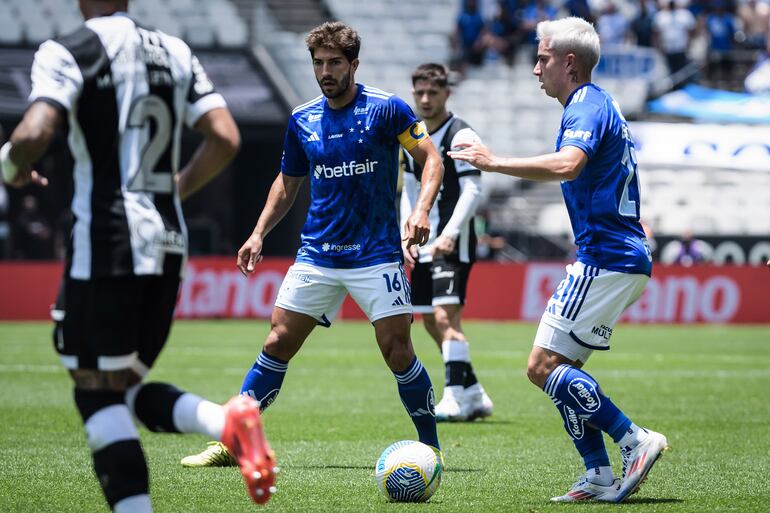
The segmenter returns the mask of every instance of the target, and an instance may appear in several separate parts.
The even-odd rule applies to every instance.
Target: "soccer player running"
[[[566,267],[567,275],[548,302],[537,332],[529,359],[527,373],[530,380],[549,395],[563,418],[565,427],[585,463],[586,472],[566,494],[551,499],[558,502],[589,500],[620,502],[636,491],[667,444],[666,436],[633,424],[604,393],[594,378],[581,369],[594,350],[608,350],[612,330],[621,313],[640,296],[651,273],[651,257],[639,219],[640,194],[633,140],[617,103],[603,90],[591,83],[591,74],[600,57],[599,39],[593,27],[582,19],[573,17],[537,24],[538,56],[534,71],[547,95],[556,99],[565,107],[554,153],[527,158],[504,158],[493,155],[482,143],[465,144],[460,151],[450,152],[450,156],[470,163],[480,169],[540,181],[559,180],[572,224],[578,249],[576,262]],[[607,432],[620,447],[623,464],[621,480],[614,478],[601,432]]]
[[[399,395],[416,428],[420,441],[439,450],[431,380],[414,352],[410,336],[412,312],[409,284],[405,276],[395,201],[398,173],[399,144],[404,147],[423,168],[421,192],[413,212],[405,224],[402,240],[407,247],[428,242],[430,226],[428,215],[444,175],[441,159],[424,128],[407,104],[395,95],[355,82],[354,76],[359,64],[360,37],[352,28],[340,22],[327,22],[311,30],[306,40],[321,95],[293,110],[285,136],[281,167],[251,236],[237,252],[237,267],[247,276],[262,258],[263,239],[291,208],[303,181],[310,179],[310,204],[295,263],[290,268],[279,291],[272,314],[270,330],[261,353],[244,379],[240,392],[258,400],[262,409],[269,407],[278,394],[290,361],[317,324],[329,327],[348,292],[372,321],[378,346],[397,383]],[[214,442],[203,452],[181,460],[184,466],[213,466],[229,464],[226,448]]]
[[[432,139],[436,141],[445,169],[441,190],[430,212],[431,234],[427,244],[418,251],[417,247],[404,248],[404,257],[408,265],[413,266],[411,281],[414,310],[422,314],[425,328],[441,350],[445,368],[445,385],[442,399],[436,406],[436,421],[462,421],[491,416],[493,404],[478,380],[471,364],[468,341],[462,328],[461,319],[470,271],[475,260],[476,242],[473,217],[481,198],[480,171],[463,161],[456,161],[447,156],[447,152],[459,141],[479,138],[466,122],[447,110],[446,103],[450,95],[447,70],[442,64],[428,63],[418,66],[412,75],[413,93],[416,108]],[[402,223],[410,217],[419,194],[422,168],[406,153],[403,163],[403,186],[400,203]]]
[[[127,0],[79,0],[86,23],[71,34],[42,43],[33,61],[31,105],[0,154],[3,175],[11,185],[47,184],[47,180],[29,167],[44,154],[59,126],[69,124],[69,146],[74,158],[72,211],[74,219],[60,295],[52,315],[55,321],[54,346],[74,381],[74,401],[83,421],[96,475],[110,508],[117,513],[146,513],[152,510],[149,494],[148,468],[132,415],[152,431],[197,433],[218,439],[234,451],[252,498],[259,503],[266,502],[274,489],[274,460],[261,428],[258,405],[252,398],[237,396],[223,407],[164,383],[142,383],[162,349],[170,329],[187,249],[187,236],[180,202],[218,174],[234,156],[240,144],[239,132],[225,104],[188,46],[181,40],[139,25],[127,15]],[[183,123],[203,134],[203,140],[192,159],[179,171],[180,136]]]

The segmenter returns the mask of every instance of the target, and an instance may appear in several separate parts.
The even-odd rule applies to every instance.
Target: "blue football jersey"
[[[576,180],[562,182],[561,186],[578,248],[577,260],[586,264],[614,271],[651,275],[651,255],[640,221],[640,193],[635,150],[628,126],[617,103],[601,88],[589,83],[576,89],[567,101],[556,143],[556,151],[565,146],[575,146],[585,152],[588,157],[586,165]]]
[[[395,202],[399,164],[399,145],[409,150],[429,138],[423,125],[404,101],[397,96],[357,83],[357,96],[348,106],[333,110],[322,95],[296,108],[290,118],[285,137],[281,171],[288,176],[309,176],[311,200],[296,261],[334,268],[356,268],[403,260]]]

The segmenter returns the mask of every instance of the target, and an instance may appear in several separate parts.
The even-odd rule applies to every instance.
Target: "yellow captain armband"
[[[412,149],[430,137],[429,136],[425,124],[421,121],[416,121],[400,134],[398,136],[399,143],[408,151]]]

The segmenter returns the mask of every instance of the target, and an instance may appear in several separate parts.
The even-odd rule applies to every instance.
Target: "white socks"
[[[137,495],[123,499],[116,503],[113,508],[113,513],[152,513],[152,508],[150,499],[148,495],[144,494],[140,495]]]
[[[220,440],[224,426],[225,420],[224,408],[221,405],[208,401],[190,393],[184,393],[175,403],[173,409],[173,421],[176,428],[183,433],[197,433],[206,435],[214,440]]]
[[[591,483],[596,484],[602,486],[608,486],[613,483],[615,478],[612,470],[611,466],[603,466],[592,469],[587,472],[587,480]]]
[[[464,389],[462,385],[456,386],[445,386],[443,394],[443,398],[451,398],[460,403],[461,403],[464,397]]]
[[[442,355],[444,363],[455,361],[470,363],[469,349],[469,345],[467,341],[453,340],[452,340],[442,342]]]
[[[624,435],[617,443],[621,447],[636,447],[647,435],[647,431],[633,423],[632,424]]]

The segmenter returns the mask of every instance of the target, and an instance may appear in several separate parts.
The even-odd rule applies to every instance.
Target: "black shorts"
[[[417,263],[411,273],[411,284],[412,302],[415,313],[432,313],[432,306],[451,305],[465,305],[467,285],[472,264],[460,262],[455,259],[436,258],[432,263]]]
[[[52,316],[55,322],[54,335],[54,346],[64,365],[69,369],[98,369],[103,371],[132,369],[142,376],[146,374],[162,350],[169,333],[174,313],[180,281],[178,274],[159,276],[125,276],[78,280],[64,277]]]

